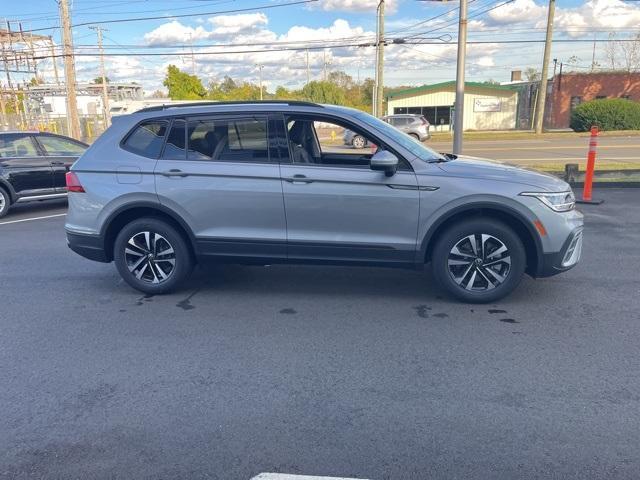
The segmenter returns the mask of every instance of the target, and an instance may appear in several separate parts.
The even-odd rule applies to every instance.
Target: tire
[[[10,196],[6,190],[4,188],[0,187],[0,218],[2,218],[7,215],[8,212],[10,208],[11,201]]]
[[[432,256],[431,266],[434,278],[449,294],[463,301],[471,303],[488,303],[503,298],[514,290],[520,282],[526,267],[526,253],[521,240],[511,228],[502,222],[488,218],[478,218],[478,219],[463,221],[448,228],[436,241]],[[475,248],[471,243],[472,237],[476,242]]]
[[[355,135],[352,140],[352,144],[354,148],[359,149],[360,149],[364,148],[366,144],[366,140],[362,136],[358,135]]]
[[[421,142],[420,141],[419,135],[418,135],[414,133],[409,133],[410,136],[414,138],[417,142]]]
[[[117,235],[114,245],[114,259],[117,269],[124,280],[135,289],[147,294],[157,295],[167,293],[176,289],[183,283],[192,271],[194,263],[188,244],[180,233],[172,226],[161,220],[150,218],[141,218],[126,225]]]

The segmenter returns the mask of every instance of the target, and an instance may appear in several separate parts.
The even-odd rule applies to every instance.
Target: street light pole
[[[456,83],[456,91],[454,117],[454,129],[453,152],[456,156],[462,153],[463,139],[464,98],[465,78],[465,64],[467,33],[467,0],[460,0],[459,23],[457,64]]]
[[[263,100],[263,89],[262,74],[262,70],[264,67],[264,65],[260,64],[259,64],[254,65],[258,68],[259,72],[259,78],[260,96],[260,100]]]

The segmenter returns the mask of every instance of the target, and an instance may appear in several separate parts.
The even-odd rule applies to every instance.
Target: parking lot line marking
[[[38,220],[53,218],[64,216],[66,216],[66,212],[62,214],[57,214],[53,215],[36,217],[23,219],[15,220],[10,221],[0,222],[0,225],[5,225],[24,222]]]
[[[279,473],[261,473],[250,480],[367,480],[365,479],[359,479],[343,477],[310,476],[304,475],[283,474]]]

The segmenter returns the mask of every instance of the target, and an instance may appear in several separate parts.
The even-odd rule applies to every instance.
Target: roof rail
[[[278,104],[304,106],[322,107],[322,105],[313,102],[290,100],[273,100],[255,101],[216,101],[194,102],[175,104],[165,104],[147,107],[136,111],[133,113],[148,112],[161,111],[172,108],[208,106],[241,105],[261,105]]]

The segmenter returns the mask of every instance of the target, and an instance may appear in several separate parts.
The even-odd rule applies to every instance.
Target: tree
[[[336,85],[343,89],[350,89],[354,85],[353,78],[345,72],[341,71],[331,71],[328,75],[327,81]]]
[[[155,90],[150,96],[150,98],[155,98],[159,99],[166,98],[168,97],[166,93],[160,90]]]
[[[41,77],[35,76],[30,79],[29,84],[30,86],[34,86],[41,85],[45,83],[44,79]]]
[[[220,84],[220,89],[223,93],[227,93],[227,94],[238,88],[238,86],[234,80],[229,76],[225,76],[223,80]]]
[[[638,33],[627,41],[622,41],[618,40],[615,33],[610,33],[607,44],[605,42],[605,54],[611,70],[621,69],[630,72],[636,71],[640,70],[640,33]]]
[[[312,81],[305,85],[302,90],[302,96],[307,99],[314,102],[341,105],[345,105],[346,101],[344,90],[339,87],[335,84],[331,82],[319,81]]]
[[[168,88],[168,96],[174,100],[197,100],[205,98],[207,92],[197,76],[188,74],[182,71],[177,67],[169,64],[163,85]]]
[[[528,82],[534,82],[539,81],[541,77],[540,73],[536,68],[532,67],[529,67],[524,70],[525,79],[526,78]]]
[[[102,84],[102,77],[95,77],[93,81],[94,84]],[[105,77],[105,79],[106,83],[110,83],[110,81],[109,77]]]

